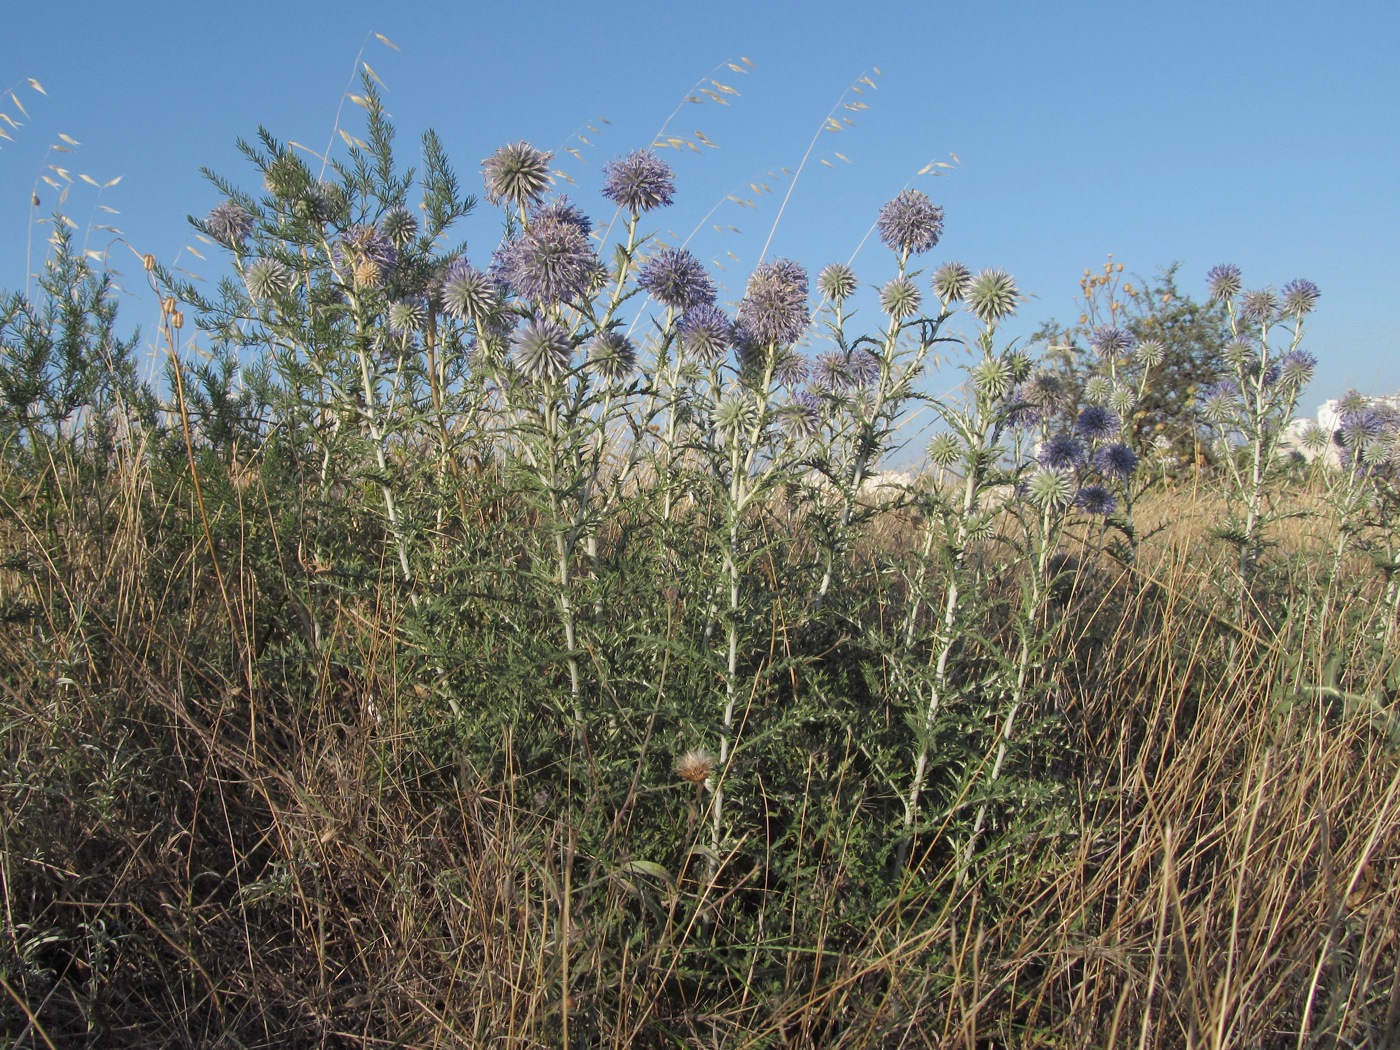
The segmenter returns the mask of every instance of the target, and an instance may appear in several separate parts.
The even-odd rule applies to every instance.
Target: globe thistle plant
[[[1242,274],[1240,268],[1233,264],[1220,264],[1208,271],[1207,278],[1211,298],[1218,301],[1225,301],[1233,299],[1240,294],[1242,287]]]
[[[1036,457],[1042,466],[1053,470],[1066,471],[1074,470],[1083,466],[1087,460],[1087,454],[1083,441],[1074,435],[1066,432],[1051,434],[1042,443]]]
[[[942,208],[932,203],[926,194],[916,189],[908,189],[884,205],[881,209],[876,223],[880,238],[885,245],[902,256],[923,254],[937,245],[943,231],[944,214]]]
[[[397,249],[401,251],[409,246],[418,236],[420,227],[417,218],[403,206],[395,206],[385,213],[379,225],[382,232]]]
[[[1089,405],[1082,409],[1075,422],[1075,432],[1087,441],[1101,441],[1116,436],[1121,428],[1121,419],[1115,411],[1098,405]]]
[[[464,260],[457,260],[450,265],[438,283],[437,293],[444,310],[451,316],[465,322],[474,321],[480,324],[495,311],[499,301],[497,281],[488,274]]]
[[[636,150],[617,160],[611,161],[603,167],[604,183],[601,195],[626,210],[640,214],[671,205],[675,189],[673,172],[669,165],[651,150]]]

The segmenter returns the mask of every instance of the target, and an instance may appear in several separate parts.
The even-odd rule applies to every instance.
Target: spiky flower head
[[[712,366],[722,359],[734,342],[734,325],[726,313],[712,302],[702,302],[685,310],[677,324],[677,330],[682,351],[706,366]]]
[[[291,274],[287,266],[279,260],[268,258],[259,258],[248,265],[244,272],[245,281],[250,298],[256,302],[274,301],[288,292],[291,286]]]
[[[1106,403],[1112,394],[1113,384],[1107,376],[1093,376],[1085,384],[1083,393],[1086,400],[1091,403]]]
[[[352,283],[359,288],[377,288],[384,284],[397,261],[398,253],[393,243],[375,225],[361,224],[348,228],[337,242],[332,253],[334,266],[343,271],[347,271]]]
[[[492,277],[465,260],[455,260],[447,269],[438,285],[438,296],[446,313],[464,322],[474,320],[479,322],[493,313],[498,305],[498,285]]]
[[[878,380],[880,372],[880,362],[872,352],[865,347],[851,349],[847,357],[846,369],[853,385],[857,387],[867,387],[874,383]]]
[[[900,322],[916,314],[921,306],[921,294],[915,282],[910,277],[897,277],[892,279],[883,286],[880,293],[881,308],[893,321]]]
[[[1306,279],[1298,279],[1285,284],[1281,290],[1283,313],[1300,318],[1313,311],[1320,296],[1320,290],[1316,284]]]
[[[619,159],[608,162],[603,168],[604,182],[602,193],[604,197],[623,208],[636,213],[642,213],[670,205],[675,188],[673,170],[652,150],[636,150]]]
[[[1102,325],[1095,328],[1089,338],[1090,346],[1103,357],[1117,357],[1128,352],[1133,347],[1133,337],[1130,332],[1116,325]]]
[[[1019,299],[1019,293],[1013,277],[1003,269],[994,268],[981,271],[973,280],[965,297],[968,308],[979,321],[989,327],[993,327],[1006,317],[1014,313]]]
[[[1220,424],[1231,418],[1239,407],[1239,389],[1234,383],[1227,381],[1220,381],[1205,388],[1197,395],[1202,416],[1209,422]]]
[[[600,263],[584,229],[575,220],[549,215],[543,215],[530,224],[500,261],[502,274],[510,287],[520,295],[547,305],[554,305],[573,302],[587,292]]]
[[[1265,324],[1275,319],[1279,308],[1278,297],[1272,289],[1264,288],[1243,293],[1241,300],[1241,313],[1247,320],[1261,324]]]
[[[1108,489],[1100,485],[1089,485],[1080,489],[1075,499],[1075,505],[1083,512],[1092,515],[1107,517],[1113,513],[1117,506],[1117,499]]]
[[[388,310],[388,327],[391,334],[400,337],[413,335],[422,330],[427,323],[427,304],[419,296],[393,302]]]
[[[821,294],[836,303],[840,303],[854,295],[857,288],[857,278],[852,268],[846,263],[836,262],[828,265],[819,272],[817,286]]]
[[[239,205],[231,201],[224,201],[212,209],[205,219],[204,224],[209,233],[216,240],[228,247],[242,247],[253,230],[254,222],[252,215]]]
[[[1227,263],[1215,266],[1206,273],[1211,299],[1217,301],[1231,300],[1240,293],[1242,288],[1242,276],[1240,268],[1236,265]]]
[[[1154,339],[1140,341],[1134,350],[1133,357],[1143,368],[1151,368],[1157,366],[1165,359],[1166,349],[1163,343]]]
[[[717,766],[716,758],[710,753],[702,749],[693,749],[687,751],[678,758],[674,767],[676,775],[681,779],[697,785],[705,784]]]
[[[571,202],[567,196],[560,196],[537,206],[530,211],[529,218],[530,224],[557,222],[567,223],[576,226],[587,237],[593,230],[592,220],[578,207]]]
[[[848,364],[847,356],[838,350],[833,350],[820,355],[815,362],[813,384],[817,389],[830,392],[838,392],[846,390],[854,385]]]
[[[1330,435],[1315,422],[1310,421],[1300,436],[1300,442],[1302,447],[1315,455],[1320,453],[1326,448],[1330,441]]]
[[[1059,432],[1046,438],[1040,447],[1037,458],[1041,465],[1052,470],[1074,470],[1084,465],[1087,460],[1085,446],[1080,438],[1068,432]]]
[[[1051,372],[1039,371],[1030,376],[1022,388],[1022,395],[1026,401],[1042,409],[1054,409],[1063,404],[1066,394],[1063,381]]]
[[[816,395],[809,392],[800,392],[779,409],[779,419],[784,432],[794,439],[799,439],[813,436],[820,430],[822,422],[822,400]]]
[[[744,297],[739,306],[737,325],[750,342],[762,345],[782,345],[796,342],[806,330],[810,317],[807,301],[808,291],[807,273],[801,265],[790,260],[780,259],[770,263],[759,264],[750,275]]]
[[[740,391],[730,391],[722,395],[712,412],[711,419],[718,433],[724,438],[731,441],[755,428],[759,420],[758,408],[751,397]]]
[[[932,278],[932,288],[942,303],[948,304],[962,301],[970,293],[974,278],[969,268],[961,262],[949,261],[939,266],[935,271]]]
[[[1094,466],[1105,476],[1125,480],[1131,476],[1138,464],[1138,456],[1124,444],[1112,444],[1100,448],[1094,458]]]
[[[1074,425],[1076,433],[1087,441],[1102,441],[1117,435],[1121,428],[1121,419],[1117,413],[1103,406],[1097,405],[1090,405],[1082,409]]]
[[[501,146],[493,155],[482,162],[484,180],[488,201],[495,206],[505,203],[522,207],[527,207],[540,201],[551,182],[549,166],[553,154],[539,150],[524,141]]]
[[[798,386],[806,380],[810,372],[810,362],[805,356],[790,348],[783,348],[779,352],[774,363],[774,378],[780,384],[789,388]]]
[[[403,249],[413,242],[419,232],[419,221],[408,209],[401,206],[395,206],[386,212],[380,222],[380,228],[384,234],[396,248]]]
[[[1300,388],[1310,382],[1313,377],[1317,362],[1312,354],[1300,349],[1293,349],[1285,353],[1277,362],[1280,369],[1280,378],[1284,386],[1291,388]]]
[[[927,455],[933,464],[940,467],[947,467],[957,460],[962,453],[963,445],[953,433],[943,433],[934,437],[927,447]]]
[[[688,310],[696,305],[715,303],[716,291],[714,281],[706,272],[702,263],[686,249],[664,247],[653,254],[642,267],[637,283],[662,304],[680,310]]]
[[[884,205],[879,212],[877,226],[881,240],[889,248],[903,255],[917,255],[931,250],[937,243],[943,231],[944,209],[934,204],[921,190],[909,189]]]
[[[1004,398],[1014,386],[1014,376],[1010,364],[999,356],[985,355],[971,370],[970,375],[974,389],[979,396],[991,399]]]
[[[1257,360],[1257,352],[1254,342],[1245,336],[1240,336],[1230,339],[1223,349],[1223,357],[1232,368],[1242,371],[1248,371]]]
[[[535,382],[544,383],[558,379],[571,369],[574,347],[568,333],[561,324],[552,320],[533,320],[516,338],[513,359],[522,374]]]
[[[589,369],[606,382],[613,383],[621,381],[631,374],[636,365],[637,351],[631,340],[625,334],[609,330],[596,334],[588,345],[587,359]]]
[[[1040,507],[1062,509],[1071,505],[1075,499],[1076,491],[1073,474],[1067,470],[1041,466],[1035,469],[1024,483],[1024,491],[1029,500]]]

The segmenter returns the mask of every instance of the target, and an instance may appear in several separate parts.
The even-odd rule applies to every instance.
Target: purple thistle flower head
[[[1065,432],[1050,435],[1041,445],[1037,458],[1041,465],[1052,470],[1072,470],[1083,466],[1087,459],[1083,442],[1075,435]]]
[[[1034,395],[1027,384],[1022,384],[1011,391],[1006,400],[1005,417],[1007,426],[1019,429],[1029,429],[1039,425],[1045,421],[1047,414],[1043,406],[1034,400]]]
[[[933,204],[926,194],[916,189],[908,189],[882,207],[877,220],[877,226],[882,242],[891,249],[903,255],[917,255],[931,250],[937,243],[943,231],[943,208]]]
[[[1117,499],[1106,487],[1099,485],[1090,485],[1081,488],[1075,499],[1076,506],[1085,513],[1098,516],[1107,517],[1113,513],[1117,506]]]
[[[1240,268],[1236,264],[1219,264],[1207,271],[1207,280],[1211,298],[1217,301],[1222,301],[1234,298],[1242,290],[1242,276]]]
[[[1106,407],[1095,405],[1085,406],[1075,421],[1075,430],[1082,438],[1092,441],[1101,441],[1116,436],[1121,428],[1121,419],[1117,413]]]
[[[561,378],[571,368],[574,348],[567,331],[557,322],[550,320],[534,320],[516,337],[514,349],[514,362],[524,376],[536,382],[544,383]]]
[[[1306,279],[1298,279],[1285,284],[1281,290],[1283,305],[1283,312],[1300,318],[1314,310],[1321,291],[1316,284]]]
[[[722,359],[734,342],[734,325],[726,313],[712,302],[702,302],[685,310],[677,324],[677,330],[682,351],[707,366],[712,366]]]
[[[716,295],[714,282],[698,259],[686,249],[664,247],[653,254],[642,268],[637,281],[638,285],[664,305],[680,310],[688,310],[698,305],[714,303]]]
[[[808,392],[802,392],[797,394],[786,404],[779,409],[779,418],[782,429],[793,439],[799,439],[815,435],[822,426],[821,399],[815,394]]]
[[[240,206],[230,201],[224,201],[211,210],[204,222],[206,229],[218,241],[228,247],[241,247],[253,230],[254,220],[250,213]]]
[[[1239,406],[1239,390],[1235,383],[1223,380],[1205,387],[1197,395],[1202,415],[1210,422],[1221,423],[1230,418]]]
[[[778,383],[787,387],[796,387],[806,380],[810,371],[810,363],[807,358],[790,348],[785,348],[778,356],[774,366],[774,376]]]
[[[670,205],[675,188],[673,170],[652,150],[636,150],[617,160],[610,161],[603,168],[604,179],[603,196],[619,206],[635,213],[642,213]]]
[[[1089,338],[1090,346],[1104,357],[1114,357],[1127,353],[1133,345],[1133,337],[1128,331],[1115,325],[1103,325],[1094,329]]]
[[[738,326],[749,341],[765,346],[795,343],[806,330],[810,317],[807,301],[808,281],[805,269],[795,262],[780,259],[770,263],[761,264],[751,273],[738,314]]]
[[[398,252],[392,241],[375,226],[362,224],[349,227],[338,240],[332,251],[333,263],[337,269],[346,270],[353,283],[362,287],[379,287],[386,281],[397,260]]]
[[[1094,457],[1094,465],[1104,476],[1125,480],[1131,476],[1138,464],[1138,456],[1124,444],[1113,444],[1101,447]]]
[[[818,290],[830,300],[839,303],[851,297],[857,289],[857,279],[853,270],[848,264],[837,262],[828,265],[820,271],[817,281]]]
[[[855,382],[851,376],[846,355],[837,350],[832,350],[818,357],[814,368],[813,384],[817,389],[830,392],[839,392],[851,388]]]
[[[538,224],[561,222],[576,226],[586,237],[592,233],[593,225],[591,219],[564,195],[539,205],[530,212],[529,220],[532,227]]]
[[[504,203],[527,207],[541,200],[551,181],[549,166],[553,154],[535,148],[524,141],[500,147],[493,155],[482,162],[484,180],[488,201],[495,206]]]
[[[549,305],[572,302],[585,294],[600,264],[583,228],[572,221],[543,217],[530,224],[523,234],[499,258],[501,273],[508,285],[524,297]]]
[[[1243,293],[1241,301],[1241,313],[1247,319],[1255,323],[1265,324],[1275,319],[1280,305],[1275,291],[1266,288]]]
[[[851,350],[847,359],[847,373],[855,387],[867,387],[879,380],[880,364],[874,354],[864,347]]]

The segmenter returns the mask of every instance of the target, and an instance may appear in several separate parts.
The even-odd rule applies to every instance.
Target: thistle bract
[[[664,247],[651,256],[643,266],[637,280],[638,285],[664,305],[680,310],[687,310],[698,305],[714,303],[716,294],[715,284],[700,261],[686,249]]]
[[[943,209],[932,202],[922,191],[910,188],[882,207],[877,220],[877,226],[882,242],[891,249],[902,254],[916,255],[929,251],[937,244],[943,230]]]
[[[610,162],[603,167],[604,180],[602,196],[621,207],[637,213],[642,213],[670,205],[675,188],[672,168],[651,150],[636,150],[617,160]]]
[[[506,203],[524,207],[537,203],[543,196],[551,181],[549,166],[553,154],[535,148],[524,141],[500,147],[493,155],[482,162],[484,182],[488,201],[494,205]]]
[[[241,247],[253,230],[254,220],[250,213],[240,206],[230,201],[226,201],[213,208],[205,220],[205,227],[214,238],[228,247]]]
[[[541,383],[556,380],[568,372],[572,365],[573,345],[567,331],[557,322],[550,320],[537,320],[530,323],[518,336],[515,343],[513,359],[520,372],[528,378]]]

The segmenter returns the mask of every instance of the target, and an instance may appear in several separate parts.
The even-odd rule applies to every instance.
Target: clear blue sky
[[[728,105],[685,106],[671,128],[677,135],[700,131],[721,148],[670,156],[678,175],[677,203],[658,224],[688,236],[702,256],[725,261],[733,295],[765,244],[787,184],[778,180],[756,210],[726,204],[710,220],[743,232],[718,234],[703,220],[714,204],[783,167],[795,170],[830,108],[862,73],[877,81],[853,129],[820,138],[816,157],[798,183],[768,252],[818,267],[854,252],[881,206],[931,160],[961,159],[950,177],[914,181],[947,209],[946,237],[930,259],[1008,268],[1030,296],[1013,335],[1046,318],[1072,319],[1081,271],[1113,256],[1141,274],[1180,260],[1183,286],[1203,296],[1205,270],[1224,260],[1241,265],[1248,288],[1308,277],[1324,292],[1307,343],[1321,362],[1306,407],[1354,385],[1371,394],[1400,391],[1400,339],[1388,313],[1400,284],[1400,3],[1383,2],[1100,2],[1005,0],[906,3],[751,0],[747,3],[402,2],[78,2],[9,4],[0,41],[0,90],[14,86],[30,117],[0,103],[22,126],[0,143],[0,288],[23,283],[32,187],[47,161],[103,182],[121,176],[100,198],[120,215],[95,211],[95,190],[79,183],[65,209],[81,225],[111,220],[134,248],[214,278],[222,266],[214,251],[202,262],[181,249],[196,242],[184,216],[203,214],[220,199],[197,170],[206,165],[253,189],[256,177],[233,145],[264,123],[276,136],[325,150],[360,50],[382,79],[408,161],[425,126],[439,130],[465,187],[480,189],[479,161],[507,140],[584,151],[563,165],[579,182],[569,195],[603,219],[600,166],[612,157],[649,142],[686,93],[710,72],[739,92]],[[863,279],[883,280],[891,264],[874,237],[855,261]],[[464,231],[482,262],[498,228],[484,207]],[[125,319],[153,331],[151,300],[132,297]],[[113,244],[113,260],[134,286],[143,280],[131,252]],[[61,132],[82,143],[70,156],[45,156]],[[610,122],[583,147],[572,136],[600,118]],[[743,76],[723,67],[744,55],[755,67]],[[56,193],[41,185],[41,215],[56,205]],[[359,131],[358,111],[347,105],[344,126]],[[112,235],[95,233],[90,246],[107,247]]]

